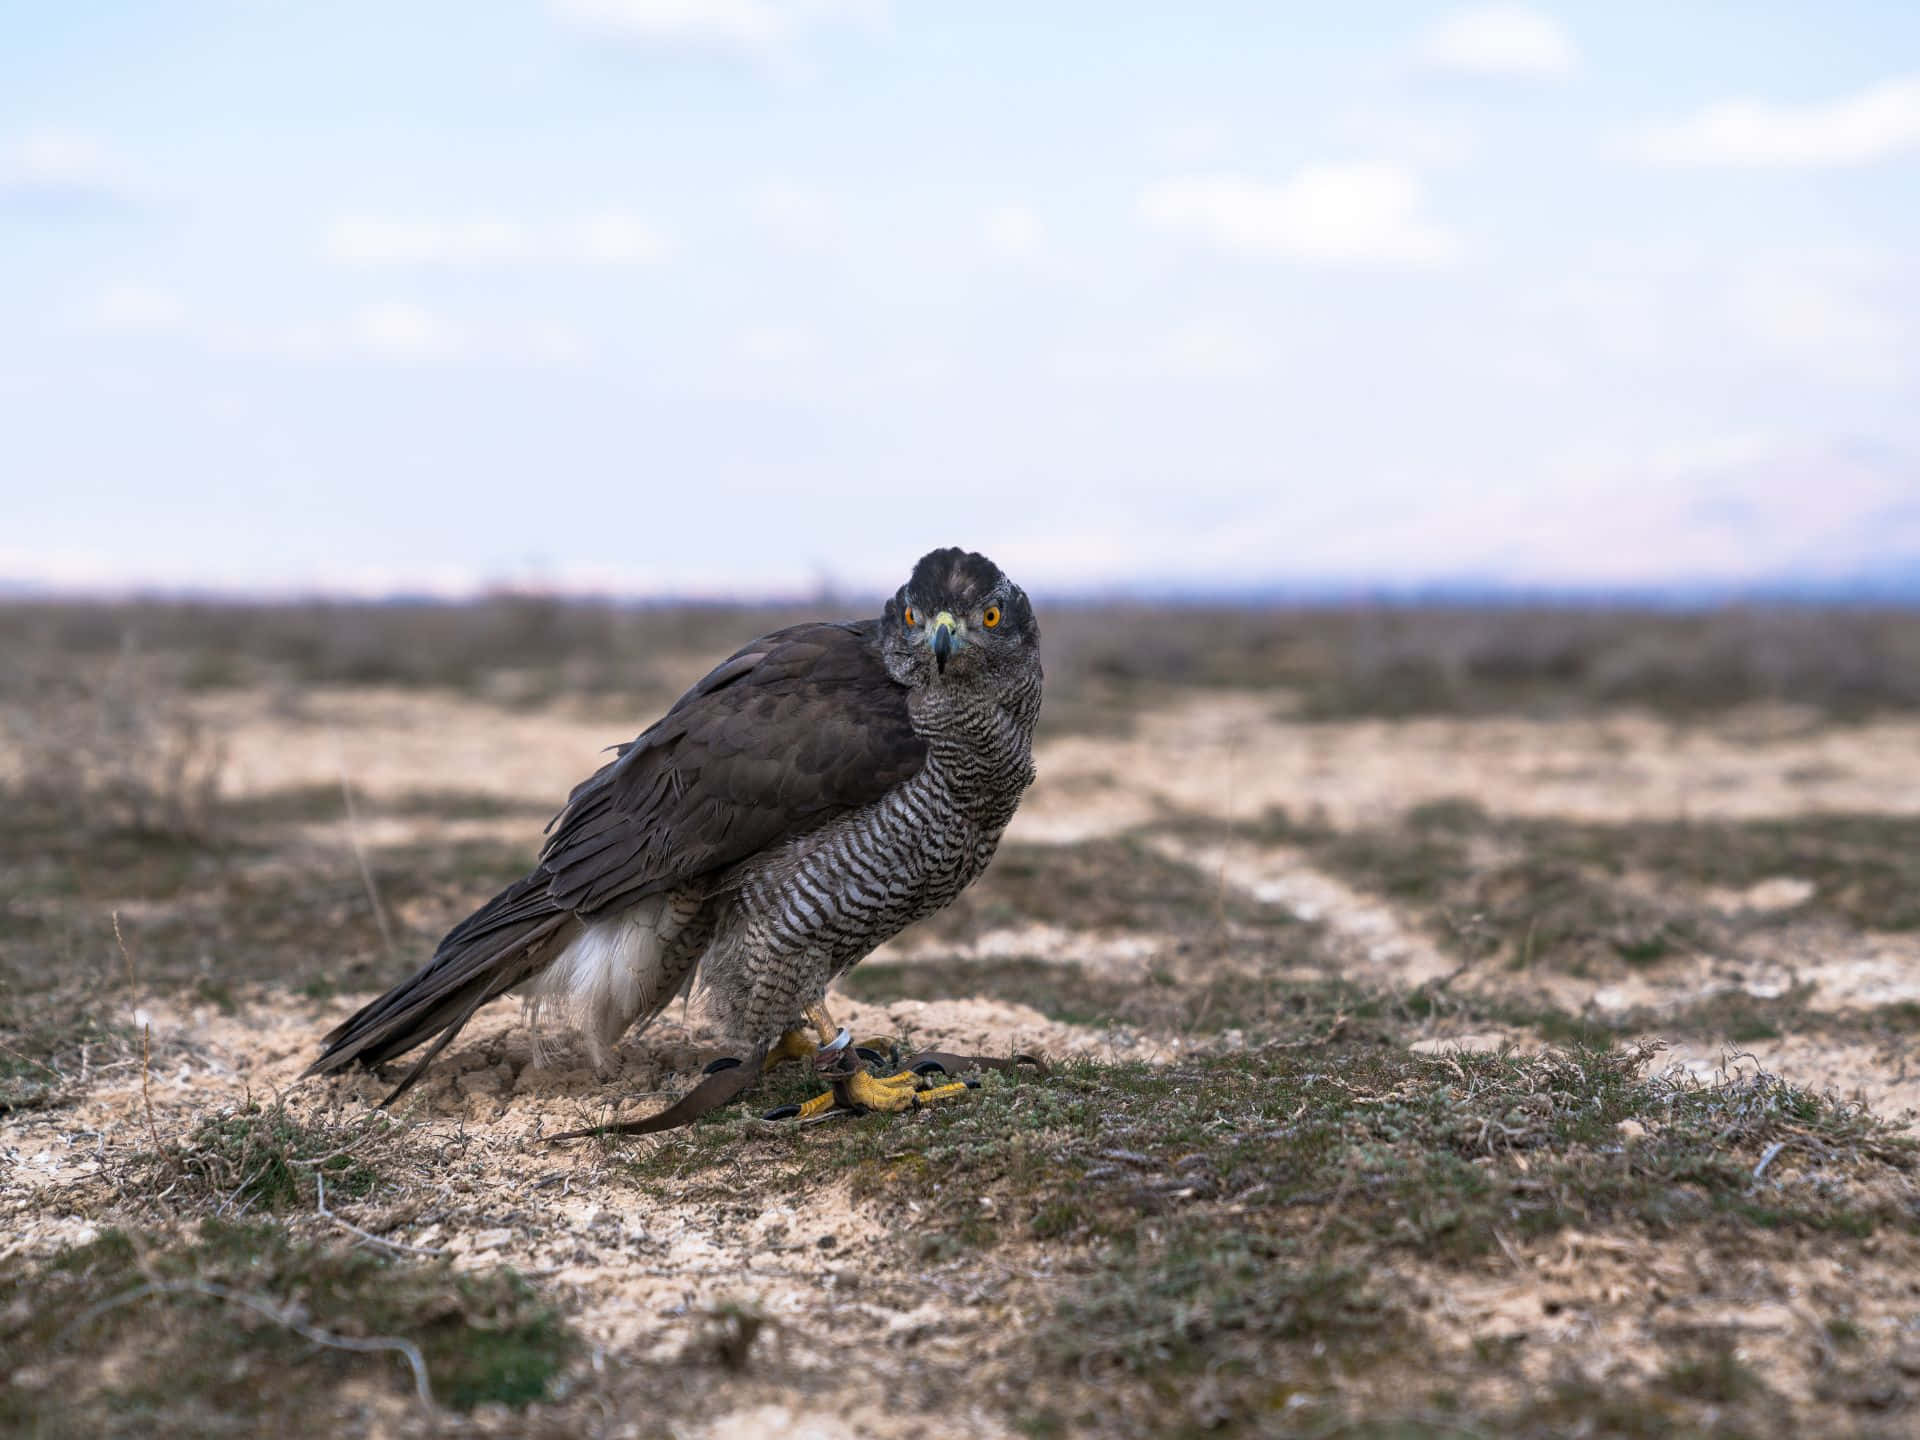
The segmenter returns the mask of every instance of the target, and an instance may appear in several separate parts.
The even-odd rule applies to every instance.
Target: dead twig
[[[145,1116],[155,1152],[173,1158],[161,1142],[151,1103],[150,1085],[151,1037],[151,1021],[142,1022],[141,1075],[141,1090]],[[137,969],[129,947],[124,939],[117,909],[111,913],[113,932],[127,968],[129,984],[129,1003],[138,1015]]]
[[[67,1077],[57,1069],[18,1050],[0,1040],[0,1050],[31,1066],[44,1072],[64,1085],[67,1081]],[[83,1068],[85,1058],[83,1046]]]
[[[372,871],[359,837],[356,809],[343,751],[335,735],[335,748],[349,841],[388,959],[393,959],[397,952],[385,910],[380,898]]]
[[[398,1252],[437,1258],[446,1255],[444,1250],[391,1240],[368,1231],[331,1211],[326,1204],[324,1189],[324,1174],[316,1169],[317,1214],[361,1240]]]

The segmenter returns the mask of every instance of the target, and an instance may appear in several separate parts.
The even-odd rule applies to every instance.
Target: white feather
[[[689,917],[665,895],[644,900],[619,915],[583,925],[562,953],[531,982],[525,996],[536,1064],[545,1063],[540,1026],[543,1019],[553,1014],[583,1035],[594,1066],[604,1069],[610,1048],[636,1020],[656,1015],[678,988],[682,975],[667,975],[663,951]]]

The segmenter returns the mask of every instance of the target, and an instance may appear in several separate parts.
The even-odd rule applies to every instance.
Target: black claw
[[[801,1110],[801,1106],[797,1104],[785,1104],[769,1110],[760,1117],[764,1120],[773,1121],[789,1119],[798,1116]]]
[[[976,1078],[967,1078],[959,1083],[963,1083],[968,1090],[975,1090],[981,1088],[981,1081]]]
[[[855,1053],[863,1061],[872,1065],[885,1065],[888,1058],[870,1047],[862,1047],[856,1047]]]
[[[946,1068],[940,1060],[925,1060],[913,1066],[913,1073],[920,1075],[939,1074],[947,1073]]]
[[[704,1067],[703,1073],[709,1075],[740,1066],[742,1062],[738,1057],[722,1057],[714,1060]]]

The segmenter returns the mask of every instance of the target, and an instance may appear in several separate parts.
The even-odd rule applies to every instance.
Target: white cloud
[[[1698,166],[1842,166],[1866,164],[1920,147],[1920,76],[1894,79],[1845,98],[1802,104],[1782,104],[1745,98],[1714,103],[1675,127],[1649,135],[1644,149],[1656,163]]]
[[[573,328],[557,324],[548,323],[534,326],[529,334],[523,352],[534,364],[547,369],[565,369],[583,364],[591,357],[592,349],[583,337]]]
[[[782,69],[790,65],[798,38],[808,30],[835,24],[873,27],[885,24],[891,11],[885,0],[551,0],[550,9],[559,19],[586,31],[662,49],[701,50],[734,54]]]
[[[504,219],[445,221],[356,216],[339,219],[328,230],[324,252],[335,261],[351,264],[478,267],[530,263],[565,264],[618,264],[649,263],[664,259],[670,248],[664,234],[650,223],[628,215],[610,214],[545,226]]]
[[[1890,290],[1887,277],[1877,265],[1807,258],[1790,262],[1760,261],[1737,267],[1729,278],[1728,303],[1733,322],[1753,343],[1790,361],[1808,378],[1845,384],[1894,385],[1903,380],[1911,347],[1903,317],[1908,310]]]
[[[122,286],[105,291],[81,307],[76,317],[78,328],[92,333],[119,335],[150,335],[177,332],[183,328],[187,314],[186,306],[179,296],[169,291],[144,286]]]
[[[578,227],[574,252],[580,259],[593,263],[626,264],[651,263],[665,258],[669,249],[668,241],[660,230],[647,221],[629,215],[609,214],[588,219]]]
[[[113,199],[124,191],[124,181],[104,145],[91,137],[65,132],[36,131],[0,147],[0,195],[63,201],[96,201]]]
[[[1187,321],[1163,335],[1139,345],[1071,350],[1057,356],[1052,369],[1060,379],[1081,382],[1149,382],[1172,381],[1207,383],[1235,382],[1258,378],[1270,369],[1270,352],[1259,336],[1238,321],[1208,319]]]
[[[362,307],[352,318],[351,339],[362,348],[389,355],[412,358],[446,354],[458,348],[457,338],[433,313],[417,303],[404,301],[387,301]]]
[[[984,217],[981,228],[983,241],[990,256],[1003,262],[1027,262],[1037,257],[1044,245],[1044,229],[1039,219],[1026,209],[1015,206],[1005,206],[992,211]]]
[[[1232,174],[1180,177],[1156,183],[1143,192],[1139,206],[1144,219],[1157,227],[1194,235],[1221,250],[1238,255],[1299,261],[1371,264],[1429,264],[1451,259],[1459,247],[1452,233],[1421,215],[1422,192],[1418,180],[1404,169],[1377,165],[1319,165],[1304,168],[1281,185]]]
[[[1402,106],[1374,101],[1346,109],[1332,118],[1332,133],[1344,149],[1426,171],[1458,168],[1473,159],[1481,147],[1480,137],[1474,125],[1458,113],[1446,113],[1430,107]]]
[[[806,360],[813,354],[814,348],[811,338],[802,331],[790,328],[762,327],[750,331],[741,338],[741,350],[750,360],[767,365],[784,365]]]
[[[1576,52],[1569,33],[1557,20],[1530,7],[1516,4],[1490,4],[1467,9],[1448,16],[1425,33],[1420,48],[1420,59],[1430,68],[1480,76],[1553,77],[1570,73],[1576,63]]]
[[[748,210],[756,221],[788,244],[806,250],[826,250],[838,247],[845,235],[835,207],[825,194],[811,187],[787,180],[776,180],[763,183],[748,196]]]
[[[1802,579],[1839,579],[1868,572],[1892,556],[1920,552],[1920,508],[1914,507],[1914,461],[1898,454],[1862,452],[1857,446],[1760,435],[1732,435],[1699,445],[1625,458],[1616,472],[1591,475],[1588,503],[1566,489],[1513,526],[1508,538],[1512,563],[1500,571],[1520,580],[1633,584],[1686,580],[1751,583],[1792,575]]]

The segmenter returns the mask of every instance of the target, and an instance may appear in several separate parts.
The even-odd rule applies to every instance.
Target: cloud
[[[1920,146],[1920,76],[1894,79],[1847,97],[1798,105],[1743,99],[1723,101],[1709,106],[1674,127],[1650,135],[1645,142],[1646,155],[1656,163],[1685,166],[1785,167],[1798,166],[1826,167],[1868,164]]]
[[[1525,568],[1552,554],[1548,531],[1556,532],[1562,555],[1559,576],[1592,583],[1658,583],[1673,579],[1753,584],[1790,576],[1805,580],[1839,580],[1866,575],[1890,561],[1920,553],[1920,508],[1914,505],[1916,470],[1913,458],[1847,443],[1738,435],[1726,441],[1629,461],[1628,472],[1601,479],[1588,506],[1572,495],[1561,495],[1557,516],[1539,515],[1541,545],[1520,536],[1514,550],[1522,579],[1547,579],[1552,571]]]
[[[1578,59],[1569,33],[1557,20],[1529,7],[1515,4],[1490,4],[1463,10],[1443,19],[1424,34],[1418,56],[1427,68],[1477,76],[1551,78],[1569,74]]]
[[[844,231],[835,206],[825,194],[811,187],[786,180],[773,180],[760,185],[748,197],[748,211],[759,224],[790,245],[804,250],[830,250],[838,247],[844,239]]]
[[[891,10],[885,0],[551,0],[550,11],[559,19],[581,30],[652,48],[729,54],[780,69],[791,68],[798,39],[808,30],[834,25],[877,27],[886,23]]]
[[[350,330],[351,339],[360,348],[387,355],[405,358],[422,358],[450,353],[459,348],[457,337],[431,312],[417,303],[404,301],[387,301],[364,306],[353,315]]]
[[[1424,171],[1459,168],[1473,159],[1482,146],[1477,128],[1462,115],[1440,112],[1431,107],[1403,106],[1371,100],[1342,110],[1333,117],[1331,133],[1344,148],[1387,162],[1400,163]]]
[[[1913,349],[1902,317],[1909,312],[1889,274],[1876,264],[1807,258],[1789,261],[1763,260],[1735,267],[1729,277],[1728,306],[1733,323],[1756,345],[1786,358],[1807,378],[1844,384],[1897,385],[1905,379]]]
[[[637,264],[657,262],[667,256],[671,248],[665,235],[650,223],[629,215],[611,214],[545,226],[504,219],[480,219],[457,221],[411,220],[364,216],[339,218],[329,229],[324,248],[328,258],[346,264],[478,267],[518,264]]]
[[[798,329],[775,327],[760,327],[747,332],[741,339],[741,352],[750,360],[767,365],[780,366],[801,362],[811,358],[815,348],[810,336]]]
[[[88,136],[41,130],[0,146],[0,202],[59,209],[94,208],[111,205],[126,198],[127,187],[104,145]]]
[[[1005,205],[990,212],[982,219],[981,236],[988,253],[994,259],[1005,262],[1026,262],[1037,258],[1044,245],[1044,229],[1038,218],[1025,208]]]
[[[75,317],[77,328],[89,333],[117,335],[152,335],[178,332],[183,329],[188,311],[180,297],[169,291],[144,286],[122,286],[105,291],[81,307]]]
[[[1225,383],[1257,379],[1270,369],[1270,353],[1260,337],[1240,322],[1206,319],[1189,321],[1141,345],[1069,350],[1056,357],[1052,369],[1060,379],[1077,382],[1193,382],[1202,384]]]
[[[1232,174],[1181,177],[1158,182],[1144,191],[1139,205],[1144,220],[1159,228],[1192,235],[1220,250],[1242,256],[1310,262],[1369,264],[1432,264],[1452,258],[1459,248],[1451,232],[1420,215],[1422,192],[1418,180],[1404,169],[1379,165],[1317,165],[1304,168],[1281,185]]]

